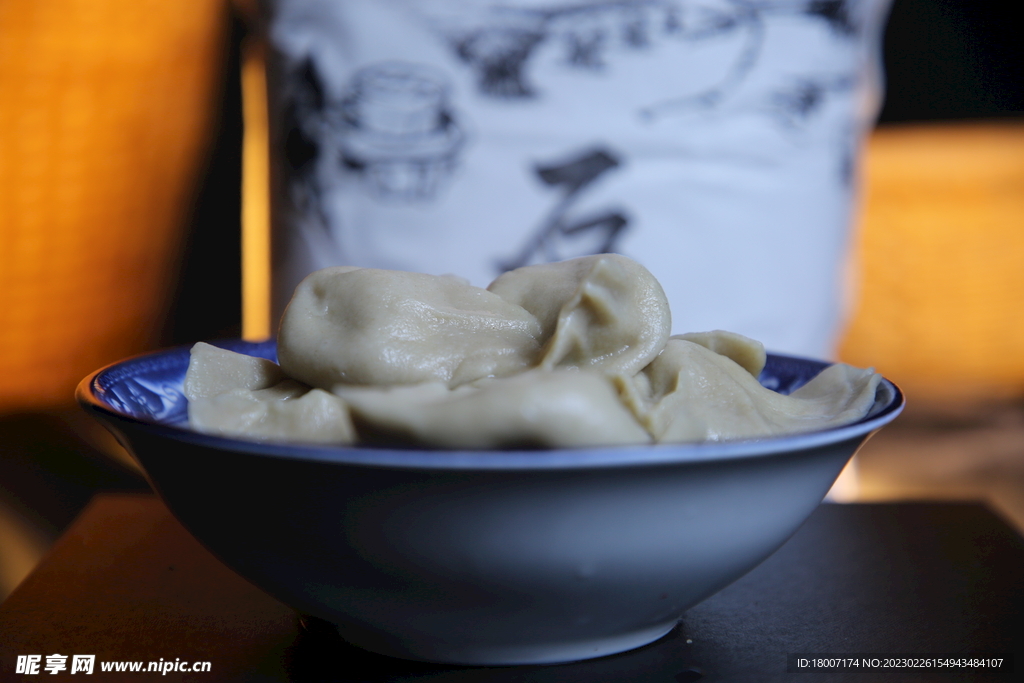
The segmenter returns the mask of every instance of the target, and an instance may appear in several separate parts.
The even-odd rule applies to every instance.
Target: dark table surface
[[[781,550],[741,580],[686,613],[677,629],[654,644],[631,652],[581,663],[553,666],[481,668],[441,666],[395,660],[363,652],[342,642],[325,622],[299,620],[291,610],[253,587],[222,565],[186,533],[157,498],[147,495],[103,495],[94,500],[43,562],[0,607],[0,681],[73,679],[70,668],[57,674],[17,675],[17,655],[63,655],[95,654],[95,673],[84,680],[164,680],[227,681],[494,682],[612,682],[689,683],[693,681],[887,681],[1024,680],[1024,540],[982,505],[950,503],[823,505]],[[895,657],[906,654],[993,656],[1008,659],[1001,670],[953,669],[814,671],[786,672],[794,653]],[[102,661],[158,661],[210,661],[210,672],[157,674],[103,673]]]

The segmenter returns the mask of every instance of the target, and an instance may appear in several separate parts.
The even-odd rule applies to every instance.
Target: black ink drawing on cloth
[[[340,108],[341,124],[336,128],[342,160],[347,168],[362,175],[371,193],[382,200],[403,202],[429,200],[435,196],[441,183],[455,169],[458,154],[464,142],[464,134],[454,117],[449,101],[449,90],[443,75],[433,69],[417,64],[390,62],[365,67],[354,74]]]
[[[563,260],[579,256],[612,252],[620,235],[630,222],[622,209],[609,209],[595,214],[573,215],[572,208],[584,190],[606,173],[620,166],[621,162],[618,156],[606,148],[598,147],[579,152],[556,163],[536,165],[534,170],[540,181],[561,193],[554,207],[529,236],[525,245],[515,257],[497,262],[499,273],[528,265]]]
[[[641,117],[655,118],[693,107],[711,107],[720,103],[741,86],[759,59],[765,39],[765,23],[775,17],[794,17],[825,22],[838,40],[856,39],[862,29],[847,0],[585,0],[540,4],[492,3],[473,21],[465,23],[427,17],[458,57],[473,69],[479,92],[490,97],[513,99],[539,97],[543,91],[531,77],[530,61],[541,47],[556,45],[562,51],[564,65],[594,72],[605,67],[616,52],[645,50],[659,41],[685,41],[696,43],[742,33],[743,39],[721,81],[702,92],[672,97],[640,107]]]
[[[350,78],[343,97],[334,102],[327,98],[313,59],[306,58],[290,81],[292,90],[283,107],[284,149],[293,202],[298,210],[320,212],[322,221],[324,188],[340,182],[343,171],[358,178],[369,194],[386,203],[407,203],[432,200],[456,166],[466,137],[452,110],[447,83],[442,73],[422,65],[399,62],[375,63],[357,71]],[[327,168],[318,166],[326,154]]]

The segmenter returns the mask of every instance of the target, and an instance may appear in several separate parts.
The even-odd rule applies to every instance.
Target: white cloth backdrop
[[[859,145],[878,110],[880,88],[879,43],[888,0],[266,0],[264,8],[271,48],[270,83],[274,172],[275,308],[278,315],[298,280],[313,269],[336,264],[456,274],[484,287],[505,268],[604,251],[622,252],[646,265],[663,284],[672,306],[674,332],[728,329],[762,340],[770,350],[829,357],[842,318],[843,270],[855,206]]]

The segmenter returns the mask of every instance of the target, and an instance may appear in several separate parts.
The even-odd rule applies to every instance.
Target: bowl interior
[[[189,347],[178,347],[161,352],[134,357],[104,369],[97,374],[92,383],[96,396],[104,403],[116,411],[142,421],[181,426],[187,424],[187,403],[182,388],[189,361]],[[762,385],[779,393],[788,394],[802,386],[830,364],[825,362],[769,353],[766,365],[758,378]],[[218,347],[277,362],[276,341],[250,342],[239,340],[220,340],[212,343]],[[885,406],[874,406],[873,413]]]
[[[187,428],[187,402],[182,387],[189,360],[190,347],[177,347],[124,360],[93,373],[80,384],[78,396],[83,406],[104,420],[154,431],[177,440],[203,443],[225,449],[283,457],[421,467],[492,468],[578,467],[663,462],[667,460],[703,460],[753,456],[809,448],[862,436],[892,421],[903,409],[904,399],[899,389],[886,379],[880,384],[874,406],[865,418],[853,424],[820,431],[762,439],[694,444],[666,444],[611,448],[585,449],[585,458],[571,448],[552,451],[515,451],[487,452],[427,451],[420,449],[392,449],[255,442],[197,433]],[[763,386],[786,395],[799,388],[828,366],[828,362],[770,353],[759,379]],[[275,341],[255,342],[224,340],[213,343],[221,348],[276,361]]]

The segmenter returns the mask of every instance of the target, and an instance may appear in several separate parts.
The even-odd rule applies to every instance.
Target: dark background
[[[995,0],[894,0],[885,37],[884,55],[887,83],[886,101],[880,118],[880,125],[908,122],[1019,117],[1024,113],[1024,42],[1020,36],[1024,23],[1016,12],[1019,4]]]

